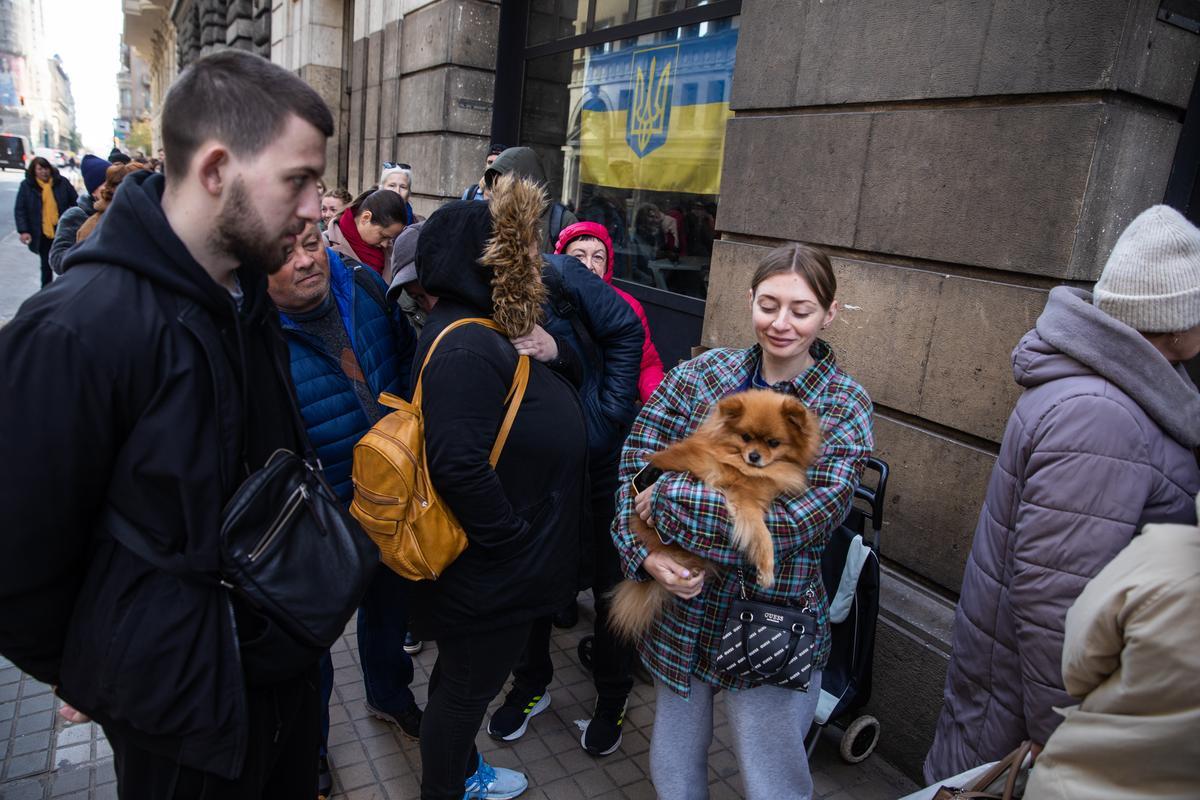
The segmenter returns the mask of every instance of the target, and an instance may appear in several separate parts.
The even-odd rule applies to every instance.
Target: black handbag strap
[[[106,505],[100,517],[103,527],[116,541],[141,559],[157,569],[178,578],[185,579],[211,586],[230,586],[216,573],[206,573],[197,571],[188,561],[183,553],[168,553],[157,550],[147,541],[135,524],[110,503]]]

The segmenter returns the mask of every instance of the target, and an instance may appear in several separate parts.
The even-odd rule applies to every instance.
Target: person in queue
[[[436,339],[451,322],[468,317],[492,318],[504,327],[504,334],[473,323],[451,330],[433,352],[421,375],[426,451],[432,484],[465,531],[469,546],[437,579],[416,584],[412,624],[417,636],[438,641],[438,654],[421,729],[422,800],[460,800],[465,796],[499,800],[519,796],[529,783],[523,774],[489,765],[475,750],[475,738],[487,708],[524,650],[532,623],[564,603],[575,589],[575,570],[563,568],[578,561],[586,480],[586,430],[576,390],[567,379],[537,360],[530,359],[528,385],[495,469],[488,460],[506,411],[505,406],[519,360],[510,338],[527,334],[537,322],[544,295],[538,251],[538,218],[545,195],[535,183],[507,178],[513,184],[490,204],[459,200],[441,208],[425,222],[418,243],[417,270],[421,284],[439,298],[421,334],[415,364],[421,364]]]
[[[124,800],[209,795],[238,800],[313,796],[320,720],[317,649],[287,633],[256,607],[211,579],[221,561],[223,508],[246,478],[281,449],[297,451],[303,444],[292,406],[288,356],[265,277],[281,268],[302,229],[320,216],[315,182],[325,169],[326,140],[333,132],[333,117],[320,96],[294,74],[254,54],[228,49],[194,61],[171,86],[163,106],[163,143],[169,156],[166,175],[140,171],[126,177],[94,235],[66,255],[64,277],[26,302],[0,333],[0,508],[7,523],[0,544],[0,652],[37,679],[53,686],[66,704],[58,713],[69,721],[97,720],[112,748],[118,795]],[[279,578],[297,582],[305,576],[282,570]]]
[[[390,277],[388,270],[392,240],[406,227],[407,207],[402,198],[395,192],[383,190],[370,189],[358,196],[327,229],[324,234],[328,246],[344,258],[349,258],[370,268],[387,281]]]
[[[319,224],[320,229],[323,233],[342,213],[354,200],[347,190],[341,187],[337,187],[321,192],[321,220]]]
[[[640,657],[655,679],[656,707],[650,757],[651,777],[660,797],[696,800],[708,797],[708,750],[713,738],[713,700],[722,689],[735,753],[748,799],[811,798],[813,789],[804,744],[820,692],[820,672],[830,648],[820,564],[828,536],[845,518],[873,443],[871,403],[865,391],[836,365],[832,347],[818,336],[837,317],[836,282],[828,257],[819,249],[796,243],[771,250],[762,260],[749,287],[750,314],[757,344],[747,349],[714,349],[673,369],[638,415],[622,455],[617,515],[612,531],[627,579],[659,581],[678,598],[639,644]],[[635,496],[630,482],[651,455],[691,434],[723,397],[753,388],[771,390],[795,396],[820,417],[823,445],[817,461],[808,469],[810,490],[798,495],[781,495],[771,504],[766,520],[775,540],[777,563],[772,588],[746,584],[752,599],[789,604],[811,594],[820,613],[812,682],[806,692],[749,683],[714,667],[729,606],[739,592],[739,569],[752,569],[744,554],[730,544],[732,523],[721,494],[689,473],[668,472]],[[630,530],[628,520],[636,513],[666,539],[727,569],[718,575],[691,573],[664,552],[649,553]]]
[[[388,190],[399,194],[404,200],[406,207],[405,224],[410,225],[423,219],[413,212],[411,204],[411,190],[413,178],[413,174],[411,165],[399,162],[384,162],[379,183],[379,188]]]
[[[1009,419],[978,522],[955,615],[952,656],[945,683],[944,704],[923,770],[930,784],[1002,757],[1025,740],[1033,741],[1035,757],[1062,719],[1053,709],[1073,703],[1062,682],[1063,631],[1068,609],[1087,583],[1149,522],[1195,524],[1194,496],[1200,491],[1200,471],[1194,451],[1200,444],[1200,396],[1182,364],[1200,353],[1200,231],[1174,209],[1159,205],[1142,212],[1120,235],[1092,292],[1067,286],[1053,288],[1041,316],[1013,351],[1013,374],[1024,390]]]
[[[410,394],[409,374],[416,338],[411,328],[385,300],[385,285],[374,272],[360,265],[349,265],[325,245],[315,222],[304,229],[282,268],[269,277],[269,294],[279,310],[284,335],[288,343],[291,371],[304,423],[327,480],[341,502],[348,508],[354,492],[351,476],[354,444],[389,410],[376,401],[382,391],[406,397]],[[414,672],[411,658],[402,645],[407,633],[407,609],[410,583],[380,563],[358,608],[357,641],[368,713],[399,728],[407,737],[418,738],[422,714],[410,688]],[[321,748],[318,757],[318,797],[328,797],[333,789],[327,754],[329,723],[328,705],[333,687],[333,666],[328,652],[322,660],[321,684],[323,703]]]
[[[50,250],[54,239],[60,215],[76,205],[78,197],[74,188],[45,157],[36,156],[29,161],[25,178],[18,187],[14,209],[14,223],[21,242],[39,256],[41,269],[41,284],[44,288],[53,280],[54,274],[49,261]]]

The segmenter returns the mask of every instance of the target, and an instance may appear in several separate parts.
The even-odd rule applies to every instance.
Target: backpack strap
[[[508,409],[489,457],[489,462],[494,469],[504,447],[527,388],[530,367],[528,356],[519,356],[512,383],[505,400]],[[456,328],[469,324],[479,324],[504,335],[503,329],[491,319],[481,318],[464,318],[455,321],[446,326],[433,341],[423,361],[411,402],[412,406],[420,407],[422,396],[422,386],[423,372],[438,344],[448,333]],[[384,393],[379,398],[380,403],[389,407],[397,408],[395,396]]]
[[[493,447],[489,456],[489,462],[494,470],[496,466],[509,434],[527,387],[530,367],[528,356],[521,356],[518,361],[514,375],[514,379],[506,402],[508,409]]]
[[[390,316],[390,310],[384,292],[373,277],[374,271],[368,271],[363,265],[359,264],[352,267],[353,277],[356,284],[365,290],[383,311],[386,316]]]
[[[563,218],[566,209],[561,203],[553,202],[549,219],[548,231],[550,248],[554,249],[563,227]]]
[[[581,319],[578,312],[567,291],[559,263],[551,259],[544,259],[544,263],[549,264],[550,270],[543,270],[543,281],[546,285],[555,313],[570,324],[575,335],[584,351],[583,355],[592,370],[601,370],[603,362],[591,334]]]

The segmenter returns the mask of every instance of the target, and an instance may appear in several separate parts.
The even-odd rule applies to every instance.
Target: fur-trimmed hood
[[[526,334],[539,322],[545,290],[541,282],[541,259],[537,252],[539,237],[537,224],[546,202],[544,191],[531,180],[505,177],[497,181],[492,201],[487,204],[471,201],[455,201],[442,207],[425,222],[419,238],[416,261],[418,277],[426,291],[439,298],[453,299],[496,321],[511,337]]]

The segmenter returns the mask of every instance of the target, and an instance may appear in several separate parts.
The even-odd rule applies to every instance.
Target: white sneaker
[[[477,770],[466,782],[465,787],[464,800],[511,800],[522,794],[528,788],[528,780],[523,774],[511,769],[490,766],[480,754]]]

